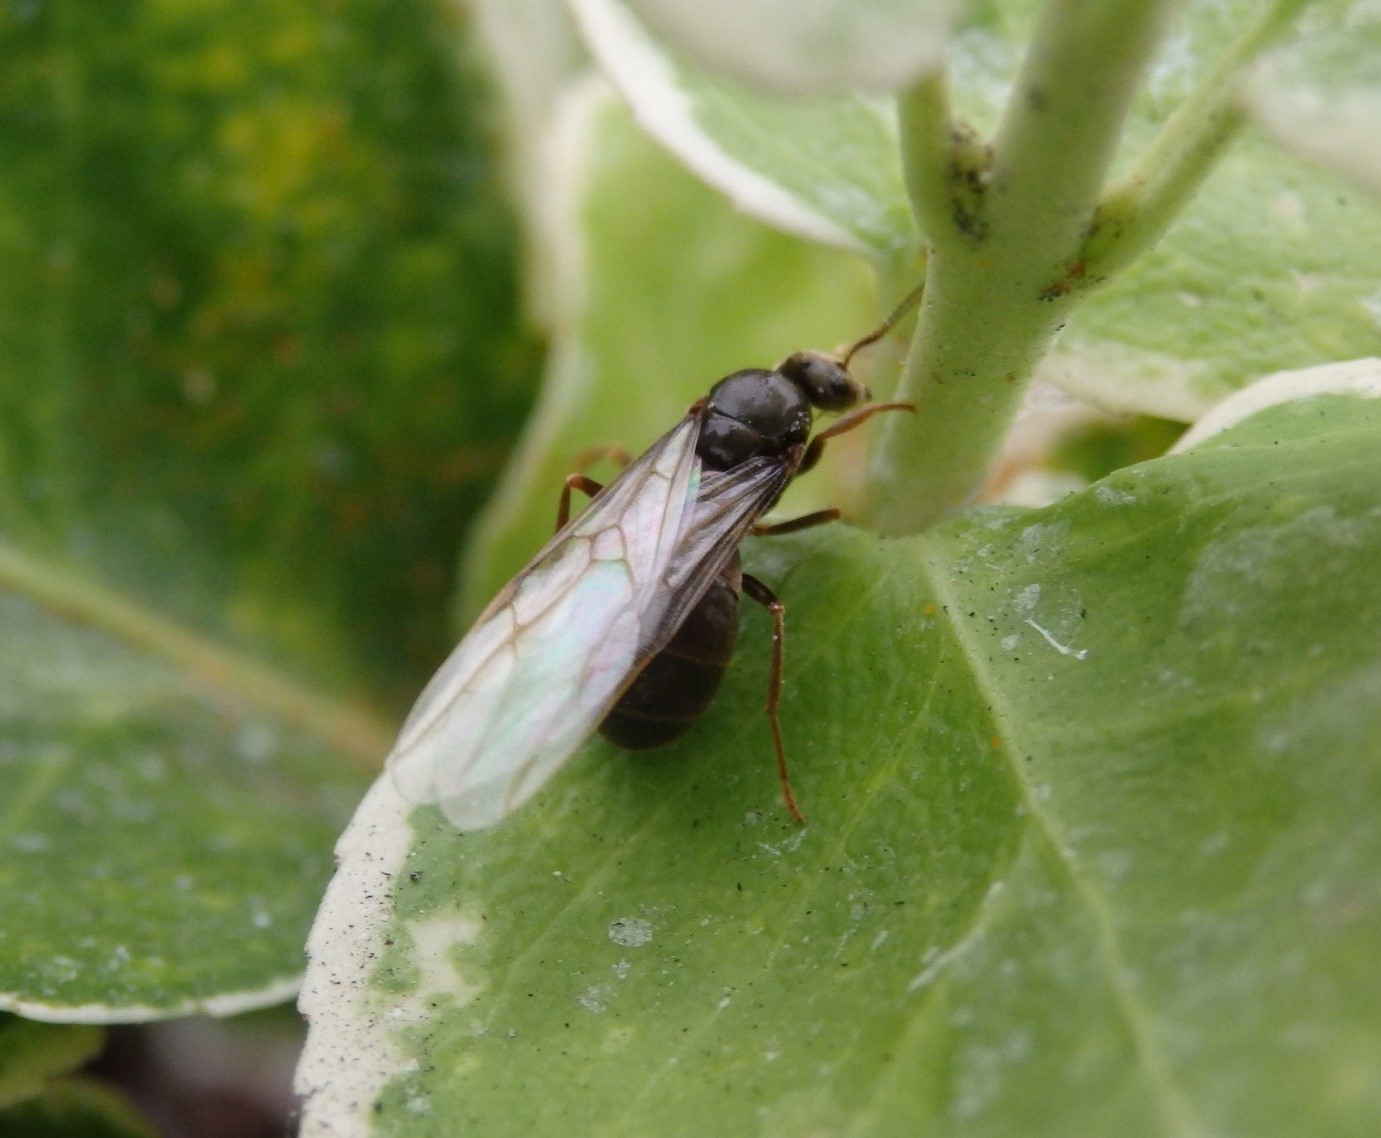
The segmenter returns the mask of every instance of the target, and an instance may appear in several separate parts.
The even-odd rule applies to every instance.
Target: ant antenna
[[[859,350],[880,340],[917,304],[923,295],[924,280],[900,301],[896,307],[882,322],[878,327],[849,347],[840,360],[840,365],[847,369],[852,358]]]

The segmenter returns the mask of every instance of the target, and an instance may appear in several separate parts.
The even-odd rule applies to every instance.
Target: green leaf
[[[556,179],[551,209],[569,235],[555,270],[555,336],[543,394],[500,491],[478,528],[468,556],[463,613],[472,617],[551,535],[561,483],[583,451],[616,443],[636,454],[680,419],[717,378],[744,367],[769,366],[801,346],[829,347],[859,337],[876,318],[866,268],[855,258],[790,238],[739,217],[718,197],[692,178],[633,125],[626,110],[605,94],[593,94],[566,116],[562,152],[580,157]],[[814,508],[798,496],[796,506]]]
[[[52,1020],[107,1021],[236,1009],[287,999],[300,976],[302,939],[330,869],[330,845],[393,736],[386,712],[443,651],[456,545],[520,426],[534,357],[516,312],[515,232],[490,162],[486,86],[460,65],[451,14],[437,4],[211,5],[29,5],[6,13],[0,149],[0,685],[0,1007]]]
[[[1036,374],[1110,408],[1193,421],[1219,400],[1262,375],[1375,353],[1381,334],[1381,295],[1375,266],[1381,262],[1381,203],[1351,186],[1292,159],[1258,138],[1239,141],[1162,241],[1076,311],[1061,339]]]
[[[0,1014],[0,1110],[34,1094],[52,1077],[75,1069],[94,1056],[101,1048],[105,1033],[100,1028],[87,1026],[59,1026],[37,1023],[17,1017]]]
[[[820,244],[905,260],[915,248],[916,235],[903,187],[891,106],[848,95],[789,100],[767,96],[683,61],[648,35],[618,0],[576,0],[575,9],[592,53],[632,107],[642,126],[709,184],[723,192],[743,213]]]
[[[762,706],[769,622],[751,611],[721,699],[684,742],[656,756],[628,757],[595,742],[532,805],[494,831],[459,836],[432,808],[408,809],[381,779],[341,844],[342,866],[322,913],[303,1004],[313,1021],[300,1087],[311,1092],[306,1125],[393,1134],[534,1133],[580,1124],[599,1134],[1138,1134],[1371,1135],[1381,1123],[1381,972],[1381,647],[1381,595],[1368,586],[1381,553],[1381,400],[1326,395],[1270,408],[1189,451],[1126,469],[1047,510],[979,509],[926,536],[890,542],[843,528],[753,545],[749,563],[788,603],[787,679],[782,715],[797,793],[810,822],[793,826],[779,800]]]
[[[16,1106],[0,1111],[0,1131],[29,1138],[157,1138],[157,1132],[151,1123],[139,1115],[125,1097],[115,1090],[90,1080],[68,1080],[54,1085],[43,1094]]]
[[[1223,397],[1266,373],[1371,353],[1379,333],[1375,265],[1381,261],[1381,203],[1255,137],[1241,138],[1157,247],[1074,310],[1068,326],[1037,375],[1112,410],[1192,421]],[[637,26],[615,0],[582,0],[585,33],[597,58],[645,127],[690,168],[752,216],[817,242],[862,248],[905,265],[918,238],[906,203],[890,110],[848,97],[782,102],[742,88],[680,59]],[[1130,166],[1177,109],[1210,75],[1224,51],[1258,16],[1262,7],[1247,0],[1200,2],[1185,5],[1153,65],[1126,128],[1118,169]],[[958,114],[988,136],[995,131],[1029,36],[1034,4],[1015,1],[970,8],[948,52],[951,97]],[[1288,60],[1340,39],[1319,19],[1275,55]]]
[[[1276,373],[1242,389],[1218,405],[1175,441],[1173,451],[1185,450],[1215,436],[1263,410],[1281,404],[1328,395],[1343,395],[1381,399],[1381,357],[1367,357],[1298,370]]]
[[[439,613],[451,597],[457,530],[482,504],[527,408],[536,354],[518,327],[514,229],[493,167],[486,85],[457,63],[465,53],[444,6],[410,1],[388,11],[353,1],[338,9],[216,2],[198,6],[98,6],[75,13],[40,4],[9,17],[7,85],[0,93],[0,329],[0,531],[29,551],[81,562],[96,580],[344,691],[368,685],[395,701],[421,680],[446,644]],[[151,583],[151,561],[167,568]]]
[[[88,1022],[130,1021],[203,1010],[223,1013],[285,1000],[296,988],[305,926],[331,868],[330,844],[359,791],[360,773],[312,732],[233,683],[199,684],[183,668],[124,639],[62,619],[11,592],[0,595],[0,778],[8,788],[0,825],[0,1006],[42,1019]]]

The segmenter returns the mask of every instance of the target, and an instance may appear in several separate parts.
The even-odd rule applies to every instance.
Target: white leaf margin
[[[379,957],[388,949],[385,939],[394,915],[393,881],[403,868],[413,839],[407,816],[415,808],[399,796],[386,772],[372,786],[336,845],[337,870],[325,894],[307,941],[308,964],[297,1007],[308,1023],[308,1035],[294,1079],[294,1091],[303,1098],[300,1136],[368,1134],[373,1103],[387,1082],[405,1069],[407,1058],[390,1040],[390,1026],[402,1027],[411,1019],[408,999],[400,998],[392,1009],[383,1006],[371,980]]]
[[[1218,403],[1178,440],[1168,453],[1181,453],[1221,433],[1263,410],[1284,403],[1332,394],[1381,399],[1381,357],[1363,357],[1357,359],[1274,373],[1242,389]]]
[[[775,182],[726,153],[698,124],[692,102],[679,84],[670,61],[627,8],[614,0],[570,0],[572,11],[597,62],[628,103],[640,125],[710,185],[726,195],[740,211],[777,228],[815,242],[855,252],[872,252],[863,241],[832,219],[815,210]]]
[[[1265,79],[1257,79],[1245,90],[1244,103],[1250,114],[1277,142],[1304,158],[1336,171],[1374,194],[1381,192],[1381,90],[1357,90],[1327,96],[1321,92],[1295,88]]]
[[[1381,193],[1381,64],[1381,4],[1374,0],[1312,0],[1291,40],[1256,62],[1239,96],[1243,109],[1279,144],[1306,160],[1332,170],[1372,193]]]
[[[693,5],[680,0],[629,0],[641,19],[680,51],[711,68],[772,91],[791,94],[838,94],[862,90],[886,94],[901,88],[917,76],[939,64],[957,5],[953,0],[748,0],[701,0]]]
[[[75,1025],[100,1025],[148,1023],[194,1015],[203,1015],[224,1018],[285,1003],[298,993],[302,981],[299,972],[255,989],[219,993],[205,998],[193,998],[162,1004],[68,1004],[19,998],[10,993],[0,993],[0,1010],[45,1023]]]
[[[1037,367],[1034,379],[1055,386],[1078,399],[1086,401],[1112,413],[1150,415],[1188,423],[1195,422],[1229,394],[1224,384],[1215,378],[1212,368],[1204,363],[1111,339],[1077,335],[1057,342]]]

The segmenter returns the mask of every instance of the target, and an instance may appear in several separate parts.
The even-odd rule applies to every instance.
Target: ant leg
[[[911,404],[903,402],[868,404],[858,408],[840,419],[828,428],[813,437],[807,448],[797,472],[809,471],[818,461],[823,451],[826,441],[855,428],[876,414],[887,411],[902,410],[915,412],[916,408]]]
[[[556,527],[558,531],[569,522],[572,490],[579,490],[592,498],[603,489],[603,485],[585,476],[582,472],[599,461],[607,459],[616,463],[622,468],[626,468],[631,461],[631,457],[625,448],[617,444],[593,447],[579,453],[574,463],[577,472],[567,475],[559,504]]]
[[[846,370],[852,358],[859,350],[882,339],[910,309],[921,301],[924,289],[924,280],[904,296],[893,311],[886,317],[878,327],[848,348],[839,359],[841,364]]]
[[[769,536],[786,534],[796,532],[838,520],[841,515],[839,509],[831,507],[813,512],[796,518],[769,524],[757,523],[751,528],[751,533],[756,536]]]
[[[790,784],[778,713],[782,678],[784,643],[784,605],[763,582],[745,573],[742,578],[744,593],[767,609],[774,622],[773,649],[766,711],[770,720],[778,770],[784,801],[794,820],[803,824],[806,820],[796,803]]]
[[[627,467],[632,460],[628,450],[619,444],[607,444],[588,448],[576,455],[573,465],[576,471],[583,472],[601,460],[608,460],[614,462],[621,468]]]
[[[603,489],[603,485],[579,473],[570,473],[565,479],[559,503],[555,530],[559,531],[567,525],[570,515],[572,491],[579,490],[592,498]]]

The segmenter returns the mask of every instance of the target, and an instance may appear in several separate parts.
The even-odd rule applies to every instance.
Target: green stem
[[[912,348],[897,397],[916,404],[916,416],[891,416],[881,424],[871,462],[865,521],[887,533],[917,532],[974,497],[1017,409],[1033,368],[1065,318],[1072,300],[1071,277],[1133,95],[1175,0],[1048,0],[1000,128],[990,169],[978,181],[974,207],[952,212],[946,228],[925,234],[932,244],[925,295]],[[940,194],[956,202],[955,184],[969,188],[973,179],[935,162],[937,100],[933,82],[926,81],[904,99],[903,145],[914,209],[936,226]]]
[[[903,149],[903,169],[906,187],[919,228],[932,243],[940,241],[954,230],[956,205],[953,199],[956,163],[953,148],[954,125],[950,113],[946,75],[937,68],[899,98],[898,111],[901,131],[908,144]]]
[[[96,628],[176,666],[212,695],[239,699],[311,733],[366,767],[376,768],[393,743],[394,731],[371,713],[315,694],[280,672],[224,648],[147,609],[60,566],[0,543],[0,587],[20,592],[53,612]]]
[[[1082,252],[1084,275],[1079,286],[1085,288],[1101,284],[1153,245],[1163,234],[1212,169],[1225,146],[1233,138],[1245,119],[1237,98],[1244,67],[1280,36],[1312,0],[1275,0],[1229,47],[1162,127],[1129,174],[1106,192]]]

